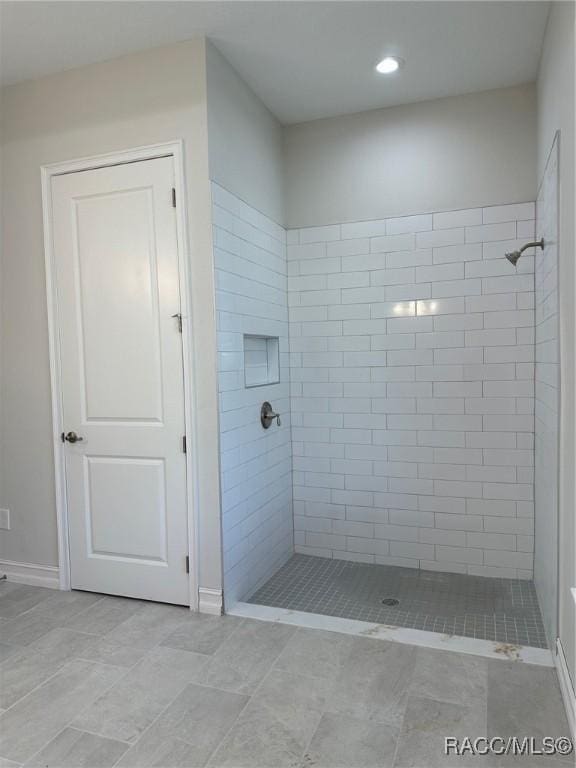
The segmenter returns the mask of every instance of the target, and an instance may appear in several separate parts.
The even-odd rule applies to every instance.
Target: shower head
[[[506,253],[505,256],[512,265],[516,266],[517,262],[524,251],[529,248],[536,247],[540,247],[543,251],[544,247],[544,240],[543,238],[538,241],[529,242],[516,251]]]
[[[515,251],[506,253],[505,256],[510,263],[515,266],[521,255],[520,249]]]

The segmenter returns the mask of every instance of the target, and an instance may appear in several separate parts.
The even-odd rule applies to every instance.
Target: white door
[[[190,604],[186,559],[188,552],[186,497],[186,464],[183,450],[184,410],[182,344],[177,317],[180,307],[176,221],[172,198],[174,175],[172,158],[161,158],[52,177],[53,239],[61,361],[62,401],[66,474],[72,588],[180,604]]]

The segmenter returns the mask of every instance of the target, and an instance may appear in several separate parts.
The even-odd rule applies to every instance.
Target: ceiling
[[[71,2],[1,2],[0,69],[3,84],[9,84],[93,63],[136,51],[206,34],[284,125],[341,114],[514,85],[535,80],[549,5],[542,2],[332,2],[241,2],[153,2]],[[385,78],[374,73],[374,65],[389,52],[407,61],[400,72]]]

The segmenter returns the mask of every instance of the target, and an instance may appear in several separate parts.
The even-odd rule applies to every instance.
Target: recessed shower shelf
[[[279,337],[256,335],[244,335],[244,357],[245,387],[249,388],[279,383],[280,379],[279,356]]]

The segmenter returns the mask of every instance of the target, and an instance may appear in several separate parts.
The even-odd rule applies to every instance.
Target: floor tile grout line
[[[190,686],[195,686],[222,693],[231,693],[240,696],[246,696],[247,700],[241,710],[238,717],[252,699],[253,694],[241,694],[235,691],[231,691],[227,689],[219,688],[195,681],[191,681],[186,684],[153,720],[142,732],[136,741],[129,744],[130,748],[135,747],[145,735],[173,704],[180,695]],[[91,732],[104,738],[111,738],[97,732]],[[194,746],[184,739],[181,739],[191,746]],[[116,739],[118,742],[123,740]],[[221,741],[218,746],[223,742]]]
[[[229,691],[197,682],[191,681],[184,686],[184,687],[166,706],[142,732],[136,741],[130,745],[130,749],[138,744],[148,731],[168,709],[189,685],[194,685],[222,692],[230,693]],[[233,636],[246,621],[245,619],[240,619],[238,626],[233,629],[228,637],[224,639],[216,651],[211,654],[199,654],[205,655],[207,664],[213,659],[217,651],[229,638]],[[168,635],[147,651],[145,656],[139,661],[143,661],[155,648],[161,647],[161,643],[165,641],[169,635]],[[184,652],[196,653],[183,649],[175,649]],[[114,765],[115,767],[123,757],[122,755]],[[246,706],[251,698],[251,695],[245,705]],[[131,669],[138,665],[136,664]]]
[[[168,709],[191,683],[188,683],[179,691],[153,720],[149,724],[142,732],[137,739],[133,742],[129,743],[129,748],[124,754],[127,754],[132,748],[136,746],[153,725],[161,718]],[[123,755],[114,763],[115,767],[119,761],[125,756]],[[96,735],[102,735],[101,733]]]
[[[204,764],[207,768],[209,768],[213,757],[214,757],[219,749],[225,742],[228,736],[231,732],[246,709],[253,700],[253,695],[248,696],[246,701],[238,713],[234,721],[227,730],[216,746],[212,751],[206,760]]]
[[[273,671],[277,671],[276,666],[282,654],[289,643],[300,631],[300,627],[296,627],[290,638],[271,664],[268,670],[249,697],[238,716],[230,728],[213,751],[205,764],[209,768],[210,766],[210,762],[217,751],[224,742],[241,715],[249,704],[253,701],[257,694]],[[308,679],[305,675],[301,675],[298,673],[293,673],[299,676]],[[253,621],[258,621],[255,618]]]
[[[96,732],[85,729],[81,729],[75,726],[70,725],[70,723],[67,723],[36,752],[25,762],[28,763],[40,754],[49,744],[60,736],[65,730],[73,730],[79,733],[88,734],[99,738],[106,739],[120,743],[125,745],[129,748],[130,747],[129,743],[118,739],[104,736]],[[119,759],[129,750],[127,749]]]
[[[304,747],[301,754],[300,763],[303,765],[307,753],[310,747],[315,736],[318,731],[323,718],[328,713],[324,707],[319,716],[318,721],[315,728],[307,742]]]
[[[80,728],[77,726],[67,724],[62,730],[68,729],[73,730],[79,733],[85,733],[103,738],[108,740],[117,742],[125,745],[129,748],[131,746],[130,742],[127,742],[121,739],[115,737],[105,736],[97,732],[84,728]]]
[[[2,619],[9,621],[19,618],[30,612],[34,610],[40,605],[48,599],[53,598],[55,594],[59,594],[59,590],[51,590],[47,588],[37,587],[33,587],[33,589],[45,589],[52,594],[47,594],[39,601],[29,608],[16,615],[17,616],[7,617],[1,616]],[[1,592],[0,594],[0,599],[4,596]],[[13,584],[17,584],[17,582],[7,582]],[[20,587],[24,587],[29,585],[19,585]],[[13,590],[11,590],[5,594],[8,595]],[[16,587],[16,591],[18,591]]]
[[[47,597],[29,609],[17,615],[5,620],[9,621],[13,621],[29,614],[33,612],[47,600],[48,600],[55,595],[47,596]],[[75,618],[104,600],[107,596],[102,594],[99,599],[92,604],[83,608],[76,613],[73,614],[69,619]],[[59,590],[49,590],[57,595],[63,592]],[[57,628],[68,628],[63,625],[57,625]],[[49,614],[44,617],[49,619]],[[43,614],[39,614],[39,618],[41,618]],[[74,590],[70,590],[70,592],[74,592]]]
[[[260,681],[250,696],[233,724],[227,732],[225,736],[211,754],[205,765],[210,768],[210,761],[224,741],[238,720],[241,714],[246,708],[256,697],[258,692],[263,686],[265,682],[274,671],[286,671],[276,666],[282,654],[292,639],[301,633],[302,628],[296,627],[288,641],[273,661],[265,675]],[[326,713],[324,708],[318,718],[318,722],[309,741],[303,750],[301,756],[301,760],[303,759],[306,749],[317,730],[323,715]],[[300,673],[292,670],[288,673],[309,680],[309,676]],[[258,621],[257,618],[251,621]]]
[[[153,651],[161,647],[162,642],[164,642],[174,630],[167,632],[166,636],[163,637],[154,644],[146,649],[140,649],[145,651],[144,656],[140,659],[131,667],[127,668],[125,674],[123,675],[108,688],[96,699],[82,710],[82,713],[77,713],[73,719],[65,726],[68,727],[80,714],[84,713],[87,709],[95,704],[106,695],[132,671],[149,657]],[[106,639],[106,637],[117,629],[120,626],[125,623],[122,622],[100,638]],[[182,692],[183,688],[169,703],[162,711],[162,714],[178,697]],[[134,743],[135,745],[152,724],[151,722]],[[105,666],[115,666],[113,665],[109,665],[104,662],[94,662],[90,660],[85,660],[91,663],[98,664],[102,664]],[[110,738],[104,734],[96,732],[91,732],[94,734],[106,738]],[[119,643],[117,644],[127,648],[133,647],[128,644]],[[134,617],[139,611],[140,609],[128,617],[127,621]],[[180,649],[173,649],[176,650],[180,650],[183,652],[191,652]],[[143,607],[149,603],[144,603]],[[153,605],[157,605],[157,603],[153,603]],[[157,718],[155,718],[153,722],[155,722]],[[189,683],[184,686],[185,688]]]
[[[77,660],[75,659],[69,659],[62,664],[55,672],[15,701],[12,705],[4,709],[0,715],[0,719],[8,712],[35,692],[44,685],[48,683],[61,672],[63,668]]]
[[[0,716],[0,720],[3,715],[18,704],[25,700],[29,696],[58,675],[66,666],[79,660],[80,659],[73,659],[66,662],[57,672],[42,683],[37,686],[7,709]],[[35,754],[37,754],[41,751],[63,730],[68,727],[74,727],[70,725],[79,714],[78,711],[72,718],[65,723],[60,731],[50,737]],[[118,682],[126,676],[123,675],[113,683],[97,698],[85,707],[82,712],[94,703],[106,693]],[[113,669],[113,666],[87,660],[80,660],[94,665],[107,666]],[[24,762],[28,762],[34,755],[33,755]],[[128,668],[126,675],[130,670]],[[101,734],[92,734],[97,735],[101,736]]]
[[[257,687],[254,692],[255,693],[272,671],[272,670],[276,669],[276,666],[281,656],[291,641],[301,633],[301,627],[295,626],[294,625],[292,634],[278,654],[272,662],[266,674]],[[272,622],[275,624],[281,624],[278,622]],[[257,621],[257,619],[253,619],[253,621]],[[287,624],[283,626],[291,626]]]
[[[74,634],[84,635],[91,639],[95,642],[103,637],[102,636],[76,630],[69,629],[65,627],[56,626],[40,636],[27,645],[20,649],[14,644],[11,646],[15,648],[16,657],[35,653],[38,655],[48,654],[50,651],[43,651],[34,646],[54,632],[61,631],[70,632]],[[10,655],[0,663],[0,672],[5,663],[9,661],[13,664],[16,658]],[[80,660],[91,661],[91,659],[85,659],[81,656],[77,656],[62,662],[65,664],[72,660],[76,659]],[[117,665],[108,665],[111,666],[119,666]]]
[[[27,697],[45,684],[49,682],[63,670],[68,665],[75,662],[83,662],[89,664],[102,666],[123,671],[127,673],[134,669],[142,659],[140,659],[130,667],[126,667],[105,662],[86,658],[79,656],[74,656],[63,661],[61,666],[55,672],[39,683],[19,698],[9,707],[4,708],[0,713],[0,717],[22,701]],[[28,650],[34,650],[27,646],[23,649],[22,653],[26,654]],[[99,638],[102,636],[94,636],[90,635],[92,637]],[[11,657],[5,660],[8,661]],[[124,646],[127,648],[130,646]]]
[[[93,634],[104,639],[106,637],[121,626],[139,613],[142,609],[151,604],[156,605],[165,605],[158,603],[150,603],[149,601],[145,601],[134,599],[133,603],[140,603],[137,609],[104,634],[98,633],[94,633],[84,632],[87,634]],[[68,621],[74,621],[104,601],[117,599],[122,600],[131,600],[131,598],[125,598],[113,595],[107,595],[101,594],[100,598],[93,604],[88,606],[84,609],[68,619]],[[75,631],[83,631],[81,630],[74,630],[74,627],[70,627],[65,624],[58,628],[71,629]]]
[[[395,768],[396,764],[396,759],[398,755],[398,751],[402,734],[403,733],[404,725],[406,718],[408,702],[408,694],[407,696],[406,705],[402,714],[402,717],[399,725],[393,753],[392,760],[390,764],[391,768]],[[410,683],[412,683],[412,678]]]

